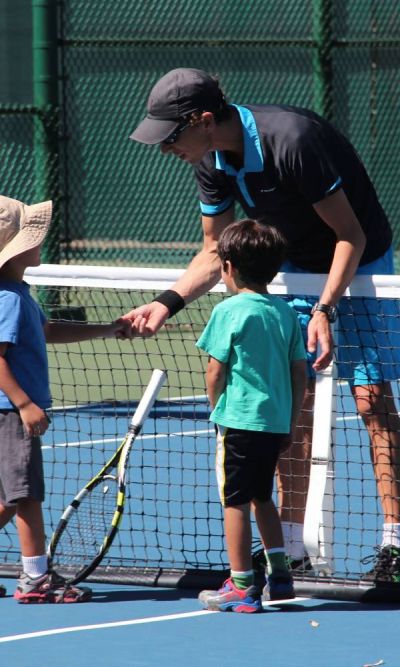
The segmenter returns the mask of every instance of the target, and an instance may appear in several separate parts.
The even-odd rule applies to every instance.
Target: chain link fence
[[[58,69],[50,106],[38,103],[33,89],[31,104],[14,104],[12,99],[0,99],[0,128],[1,144],[0,177],[4,194],[31,202],[48,197],[56,202],[56,221],[47,248],[47,261],[172,266],[185,265],[198,249],[201,239],[200,213],[191,168],[170,157],[162,157],[157,148],[138,145],[129,140],[129,135],[144,115],[147,96],[153,84],[167,71],[176,67],[197,67],[217,75],[229,100],[238,103],[284,103],[312,108],[330,119],[354,143],[366,165],[395,230],[396,247],[400,242],[399,195],[400,161],[397,154],[400,143],[400,7],[397,0],[249,0],[244,3],[234,0],[163,0],[121,0],[109,1],[63,0],[53,4],[56,8],[53,36]],[[36,8],[36,1],[32,0],[34,25]],[[41,74],[33,73],[34,87]]]

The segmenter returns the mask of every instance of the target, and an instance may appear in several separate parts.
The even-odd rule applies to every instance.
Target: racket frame
[[[49,561],[49,568],[53,569],[53,561],[58,545],[71,517],[76,513],[85,497],[99,484],[110,476],[110,472],[117,468],[117,478],[118,487],[116,505],[109,529],[106,534],[98,552],[89,563],[76,570],[73,576],[69,576],[67,567],[58,569],[68,585],[74,585],[86,579],[98,566],[110,548],[119,528],[124,511],[126,486],[125,481],[129,457],[133,444],[157,398],[166,378],[166,372],[155,368],[148,385],[132,417],[126,434],[122,442],[112,456],[99,471],[76,495],[70,504],[65,508],[56,528],[53,533],[48,547],[47,554]]]

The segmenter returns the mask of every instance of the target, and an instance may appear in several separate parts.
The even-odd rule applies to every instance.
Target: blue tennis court
[[[131,454],[128,475],[128,496],[122,524],[105,562],[109,565],[122,568],[225,569],[227,561],[223,536],[222,513],[214,473],[214,430],[208,419],[208,407],[204,396],[173,401],[158,401],[137,440]],[[340,385],[341,396],[334,434],[334,497],[331,501],[334,571],[341,576],[359,576],[361,561],[373,554],[375,545],[379,543],[382,520],[368,448],[368,438],[353,410],[353,401],[346,385]],[[134,405],[112,404],[93,405],[53,410],[51,426],[43,438],[43,453],[47,490],[45,506],[45,520],[49,537],[66,505],[108,459],[124,437]],[[13,527],[0,534],[0,550],[8,563],[18,563],[19,547]],[[366,563],[361,572],[371,566]]]
[[[11,664],[21,667],[58,665],[62,667],[72,664],[79,666],[92,662],[98,665],[107,665],[152,667],[161,664],[167,667],[193,665],[246,665],[284,667],[322,667],[381,665],[399,667],[400,655],[397,639],[400,628],[400,606],[383,605],[375,606],[345,602],[301,599],[268,607],[267,613],[251,616],[199,611],[194,591],[138,588],[94,584],[93,601],[72,608],[67,605],[22,606],[17,604],[10,598],[1,599],[2,621],[0,648],[2,664]]]
[[[158,401],[137,440],[130,458],[128,499],[123,524],[109,555],[110,564],[122,560],[127,566],[134,560],[137,566],[186,567],[202,568],[223,566],[227,561],[224,546],[221,509],[214,474],[214,430],[208,419],[208,407],[204,396],[173,402]],[[343,575],[359,572],[361,561],[371,555],[380,537],[381,521],[380,509],[372,467],[369,458],[368,437],[354,411],[353,400],[346,384],[339,387],[341,393],[334,434],[334,470],[333,535],[335,571]],[[129,415],[134,407],[99,405],[79,409],[53,411],[52,428],[45,436],[43,450],[49,493],[48,524],[54,525],[65,505],[111,455],[125,434]]]
[[[400,666],[400,651],[395,639],[400,629],[400,605],[379,605],[300,598],[282,603],[265,603],[266,614],[251,616],[201,611],[197,599],[197,589],[140,587],[106,583],[91,583],[94,594],[91,602],[71,608],[67,605],[22,606],[11,599],[15,581],[4,579],[9,595],[0,602],[3,611],[0,647],[3,662],[20,666],[82,664],[94,659],[97,664],[136,665],[269,664],[275,667],[332,666],[361,667],[368,665]],[[137,441],[130,462],[129,502],[122,528],[110,553],[109,563],[121,562],[125,565],[163,564],[174,567],[199,567],[211,562],[226,564],[221,521],[222,514],[214,479],[214,431],[208,420],[205,397],[190,398],[172,403],[158,402]],[[50,507],[45,510],[49,525],[57,521],[64,505],[104,462],[114,450],[125,433],[132,406],[100,404],[79,409],[54,410],[51,428],[44,438],[43,450]],[[379,515],[366,438],[352,413],[350,395],[345,394],[336,427],[335,513],[340,523],[335,529],[335,566],[340,572],[370,552],[375,543]],[[16,547],[11,557],[18,561],[18,551]]]
[[[192,563],[207,563],[218,557],[221,564],[222,535],[214,545],[209,540],[210,521],[221,522],[221,510],[214,482],[212,444],[214,430],[208,421],[207,407],[204,398],[187,404],[180,402],[173,404],[157,403],[136,442],[131,454],[128,477],[129,489],[123,525],[109,554],[109,562],[117,559],[126,565],[134,559],[137,565],[183,566]],[[65,413],[54,413],[55,449],[49,444],[44,450],[45,465],[53,474],[53,493],[60,503],[69,494],[71,498],[111,455],[126,433],[128,418],[127,408],[101,405],[96,407]],[[65,434],[79,431],[79,438],[65,442]],[[103,433],[101,439],[93,438],[93,433]],[[55,508],[53,503],[50,509],[53,517]],[[61,466],[59,473],[53,473]]]

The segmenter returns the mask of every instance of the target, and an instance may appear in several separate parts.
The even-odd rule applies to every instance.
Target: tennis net
[[[228,561],[224,545],[222,513],[214,477],[215,438],[205,391],[205,356],[194,346],[215,305],[227,296],[221,284],[176,315],[154,338],[125,341],[102,339],[66,345],[49,346],[50,375],[53,400],[50,428],[42,441],[47,493],[44,507],[47,535],[49,539],[64,507],[109,457],[124,436],[129,419],[155,367],[166,369],[168,380],[136,443],[130,459],[127,504],[120,530],[106,558],[91,579],[137,584],[194,586],[213,585],[226,575]],[[382,511],[369,455],[368,436],[356,411],[348,383],[335,377],[335,364],[317,377],[312,460],[304,536],[319,584],[335,590],[361,590],[359,582],[371,566],[366,562],[381,540]],[[26,278],[49,318],[84,320],[90,322],[109,322],[135,307],[152,300],[157,293],[170,287],[182,272],[174,269],[131,269],[104,267],[42,265],[27,272]],[[398,305],[387,314],[386,303],[400,297],[400,277],[356,277],[342,301],[352,296],[375,300],[377,317],[394,330],[391,339],[395,348],[400,314]],[[279,274],[270,288],[274,294],[319,296],[325,276]],[[13,524],[0,532],[0,575],[14,576],[19,567],[19,544]],[[397,381],[392,383],[397,402]],[[262,547],[255,539],[254,552]]]

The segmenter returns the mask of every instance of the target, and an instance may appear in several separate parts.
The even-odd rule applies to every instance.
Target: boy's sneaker
[[[289,556],[287,559],[287,564],[288,568],[293,575],[314,575],[315,573],[310,559],[307,554],[300,559],[291,559]]]
[[[376,552],[375,561],[373,569],[362,576],[363,580],[376,582],[377,583],[389,583],[400,584],[400,548],[393,546],[385,546],[383,547],[376,547]],[[371,557],[367,557],[361,562],[366,563],[370,562]]]
[[[65,580],[54,572],[49,572],[42,576],[33,579],[23,572],[18,582],[17,588],[14,594],[14,598],[20,603],[73,603],[84,602],[90,600],[92,593],[91,589],[86,587],[80,588],[67,584]]]
[[[293,581],[291,573],[286,570],[277,570],[267,576],[267,583],[263,590],[263,598],[270,601],[288,599],[292,599],[296,597],[293,585]]]
[[[263,611],[260,592],[258,588],[253,585],[245,589],[238,589],[234,584],[231,577],[224,582],[222,587],[217,591],[204,590],[199,594],[198,599],[204,608],[213,611],[231,611],[239,613],[255,613]]]
[[[6,588],[2,585],[0,585],[0,598],[5,596],[6,594]]]

